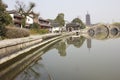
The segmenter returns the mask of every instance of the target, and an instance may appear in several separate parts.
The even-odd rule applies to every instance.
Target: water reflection
[[[76,65],[79,65],[76,67],[79,68],[79,66],[82,66],[77,64],[82,63],[80,64],[84,63],[83,64],[85,63],[83,62],[82,61],[86,60],[85,61],[87,60],[85,56],[89,57],[87,54],[86,56],[86,52],[85,52],[87,48],[88,48],[90,52],[90,50],[93,46],[92,47],[93,42],[92,44],[93,40],[92,42],[93,39],[103,40],[119,38],[120,36],[120,35],[116,35],[118,36],[116,37],[110,36],[111,34],[106,32],[103,33],[101,32],[96,33],[93,37],[89,38],[85,38],[84,36],[78,35],[80,36],[75,36],[67,37],[62,39],[58,42],[55,43],[50,46],[39,52],[39,51],[35,54],[38,54],[35,56],[39,57],[37,56],[41,51],[43,55],[44,54],[50,51],[51,50],[56,49],[58,52],[55,53],[58,54],[64,58],[65,55],[67,57],[69,53],[67,53],[67,49],[72,50],[73,50],[74,52],[73,47],[77,48],[75,50],[81,50],[78,48],[81,48],[84,44],[84,43],[87,44],[87,47],[83,48],[85,49],[82,53],[82,49],[81,52],[81,54],[78,54],[81,56],[76,56],[73,54],[72,55],[73,58],[75,56],[75,58],[71,60],[70,61],[71,61],[73,62],[69,62],[69,61],[68,59],[68,63],[67,61],[66,64],[69,63],[69,65],[71,64],[78,63],[76,64],[71,66],[72,67]],[[40,54],[39,56],[40,60],[35,62],[28,67],[14,79],[17,80],[52,80],[53,78],[51,73],[50,75],[48,70],[47,72],[47,70],[43,62],[42,63],[42,58]],[[20,70],[21,66],[20,68],[21,65],[24,66],[22,62],[18,62],[16,65],[19,63],[22,63],[16,67],[18,68],[11,69],[14,70],[12,73],[10,69],[9,73],[10,71],[11,73],[9,74],[8,72],[9,76],[11,76],[13,74],[17,75],[18,74],[17,70]],[[101,59],[97,56],[99,58],[97,59],[96,56],[95,58],[93,54],[91,57],[90,55],[90,59],[92,63],[93,62],[95,61],[95,60],[93,61],[92,60],[92,59],[96,59],[96,60],[100,61],[102,60],[98,60],[99,59]],[[31,60],[32,58],[32,54],[33,53],[35,53],[34,52],[30,53],[28,54],[31,54],[30,58],[29,59],[25,59],[26,62]],[[72,60],[76,60],[76,58],[80,59],[82,59],[77,61],[73,61]],[[71,49],[69,49],[69,45],[70,46],[73,45]],[[63,64],[62,63],[58,63],[60,64],[65,65],[63,61]],[[101,52],[100,56],[103,55],[101,54],[105,52]],[[90,65],[92,64],[88,65],[89,63],[85,65],[91,66]],[[54,64],[55,65],[55,67],[56,69],[56,65],[57,63]],[[97,48],[95,45],[94,48]],[[109,48],[106,48],[106,49],[110,49]],[[25,61],[24,64],[26,64]],[[96,64],[98,64],[97,61]],[[14,72],[15,71],[17,72],[14,73]],[[115,31],[117,30],[112,30]],[[119,34],[120,34],[120,32],[118,33]],[[111,49],[112,49],[114,48],[110,48]],[[84,57],[85,59],[82,58]],[[36,49],[35,51],[37,51]],[[91,58],[92,56],[93,58]],[[56,57],[55,59],[57,59]],[[87,67],[86,69],[88,69]],[[70,70],[72,70],[71,68]],[[75,74],[74,76],[76,76]],[[86,43],[85,42],[86,40]],[[51,61],[51,58],[50,59]]]
[[[119,80],[120,78],[118,75],[120,74],[120,70],[119,65],[120,67],[119,58],[120,57],[119,50],[120,52],[119,48],[115,48],[117,42],[117,45],[119,40],[115,40],[118,42],[108,40],[113,38],[109,38],[108,37],[106,41],[103,41],[103,39],[96,40],[94,39],[98,39],[94,37],[91,41],[91,39],[87,39],[83,37],[75,36],[71,36],[73,37],[66,38],[66,40],[61,41],[61,42],[56,44],[55,46],[59,46],[62,41],[66,46],[66,50],[63,50],[67,52],[66,55],[66,57],[62,57],[57,55],[55,55],[58,54],[57,51],[53,50],[47,52],[50,53],[56,53],[56,54],[55,54],[51,56],[51,54],[45,54],[44,59],[45,63],[49,69],[49,71],[53,73],[54,75],[55,80]],[[87,52],[87,47],[91,53],[90,55],[88,51]],[[91,48],[95,48],[93,49],[90,51]],[[115,50],[116,52],[113,51]],[[76,45],[77,43],[77,47]],[[59,50],[58,48],[57,50]]]
[[[91,48],[91,44],[92,40],[91,39],[87,39],[87,47],[89,50],[89,52]]]
[[[91,80],[93,79],[93,75],[96,73],[97,76],[101,75],[104,76],[100,71],[102,71],[101,65],[103,68],[102,64],[106,65],[108,63],[105,58],[108,58],[108,55],[105,51],[99,53],[102,53],[98,55],[100,55],[100,58],[96,53],[94,53],[89,56],[87,55],[85,50],[88,49],[90,50],[92,47],[92,39],[104,40],[111,39],[114,37],[109,37],[110,35],[111,34],[106,32],[102,33],[101,31],[103,30],[99,29],[100,32],[96,33],[93,37],[89,38],[86,38],[82,36],[73,36],[61,39],[59,42],[55,43],[42,51],[45,53],[46,53],[50,51],[50,50],[54,50],[54,49],[58,51],[54,55],[58,54],[63,57],[64,55],[66,59],[60,61],[64,61],[62,63],[60,62],[57,56],[54,58],[49,57],[51,54],[48,57],[47,64],[51,65],[53,67],[48,66],[46,67],[50,67],[50,70],[52,70],[58,74],[56,78],[56,76],[52,77],[53,73],[51,75],[49,72],[46,68],[42,60],[40,60],[31,65],[20,74],[19,75],[15,80],[50,80],[55,78],[57,80],[79,80],[83,78],[84,77],[84,79],[82,80],[85,80],[86,76],[85,78],[84,76],[87,75],[87,80]],[[74,55],[76,54],[70,54],[73,56],[70,56],[70,58],[66,58],[68,56],[67,49],[72,45],[73,45],[71,49],[72,49],[74,52],[73,47],[77,48],[79,52],[77,52],[82,54],[77,54],[78,56]],[[84,42],[87,46],[83,52],[80,52],[80,49],[84,44]],[[94,80],[96,80],[100,77],[96,77],[96,75]],[[106,61],[106,63],[103,63],[99,61],[101,61]],[[101,57],[102,54],[106,57]],[[68,59],[72,58],[71,57],[74,57],[70,60],[66,60]],[[49,61],[53,62],[53,64],[52,65]],[[108,73],[109,72],[105,72],[105,75]],[[107,66],[105,66],[104,70],[105,71],[106,67]],[[65,75],[70,75],[69,77]],[[97,48],[95,45],[94,48]],[[66,69],[65,65],[66,66],[68,66]],[[94,64],[98,64],[98,66],[96,65]],[[60,66],[65,66],[63,67],[63,68]],[[97,56],[93,55],[96,54]],[[107,54],[107,56],[105,55],[104,54]],[[97,63],[100,62],[101,64]],[[93,71],[93,72],[91,71],[92,69]],[[108,49],[110,48],[105,48]],[[80,72],[79,70],[80,67]],[[99,73],[96,72],[98,71]],[[104,30],[106,30],[105,28]],[[113,31],[115,31],[114,29]],[[86,44],[85,42],[86,40]],[[113,49],[112,47],[111,49]],[[97,50],[99,50],[98,48]],[[97,52],[96,50],[95,52]],[[111,65],[110,63],[109,65]],[[76,69],[77,67],[77,71]],[[111,69],[113,69],[112,67]],[[79,75],[80,73],[81,75]],[[81,76],[82,74],[83,76]],[[62,71],[64,72],[61,72]],[[62,77],[59,77],[60,76]],[[80,76],[82,77],[79,77]]]
[[[111,28],[108,32],[107,28],[103,28],[102,27],[95,29],[94,34],[93,36],[93,31],[91,34],[91,31],[90,33],[88,29],[88,34],[85,35],[89,36],[85,38],[88,38],[101,40],[111,39],[115,38],[119,38],[120,36],[120,31],[119,31],[115,28]],[[90,28],[90,30],[91,30],[91,29]]]
[[[44,52],[46,52],[53,49],[57,49],[59,54],[61,55],[59,56],[66,56],[66,51],[67,47],[71,46],[69,45],[73,45],[77,48],[80,48],[83,44],[84,43],[86,38],[82,36],[81,37],[77,36],[72,36],[70,37],[64,38],[60,41],[51,46],[50,47],[45,49]]]
[[[89,29],[88,30],[86,35],[88,35],[88,37],[93,39],[94,37],[94,39],[103,40],[112,38],[116,38],[120,37],[120,27],[118,26],[110,25],[106,25],[101,24],[94,26]]]
[[[17,77],[16,78],[15,80],[52,80],[52,78],[48,72],[44,65],[41,61],[40,59],[39,61],[38,61],[33,64],[32,64],[26,69]],[[41,57],[41,59],[42,59],[42,58]]]
[[[77,48],[80,48],[84,42],[85,41],[85,37],[81,36],[82,37],[77,36],[79,37],[75,36],[73,36],[68,38],[67,39],[67,44],[69,45],[73,45]]]
[[[57,52],[61,55],[59,56],[66,56],[66,51],[67,45],[63,39],[62,41],[55,45],[55,48],[59,51]]]
[[[31,65],[27,68],[14,79],[17,80],[52,80],[53,79],[51,75],[50,73],[49,75],[49,73],[46,69],[44,65],[41,60],[42,60],[42,56],[39,61],[34,63],[34,64]],[[47,48],[42,51],[43,52],[45,53],[49,51],[49,50],[56,49],[58,50],[58,54],[60,54],[60,56],[66,56],[67,55],[66,50],[68,46],[73,45],[77,48],[80,48],[84,42],[85,40],[85,38],[83,37],[67,37],[69,38],[65,38],[58,42]]]

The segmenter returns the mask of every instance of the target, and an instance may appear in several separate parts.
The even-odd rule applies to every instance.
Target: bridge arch
[[[116,38],[120,37],[120,27],[119,26],[111,25],[97,24],[99,25],[91,26],[93,27],[88,27],[84,30],[83,31],[83,32],[87,32],[88,37],[97,39],[104,40],[110,38]]]
[[[109,35],[109,30],[107,26],[102,24],[101,24],[94,26],[89,29],[88,32],[92,31],[93,33],[94,31],[94,35],[90,36],[93,38],[100,39],[100,40],[102,39],[106,39]]]
[[[109,35],[110,33],[109,37],[112,38],[116,38],[120,36],[120,27],[112,25],[110,25],[109,28]]]

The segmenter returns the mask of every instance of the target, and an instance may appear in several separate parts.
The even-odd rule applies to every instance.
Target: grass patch
[[[49,33],[49,30],[45,29],[30,29],[30,34],[33,34],[31,35],[36,34],[44,34]]]

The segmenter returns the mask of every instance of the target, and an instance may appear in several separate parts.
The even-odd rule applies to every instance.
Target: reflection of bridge
[[[84,29],[80,31],[82,35],[88,38],[92,38],[101,39],[116,38],[120,36],[120,27],[111,25],[98,25],[91,27],[87,27]]]

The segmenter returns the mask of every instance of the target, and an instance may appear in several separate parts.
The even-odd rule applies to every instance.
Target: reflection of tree
[[[49,75],[47,71],[42,63],[38,61],[38,62],[35,63],[30,66],[21,73],[15,80],[49,80],[50,78],[50,73]]]
[[[44,53],[45,53],[50,50],[55,49],[57,49],[59,54],[61,55],[59,56],[66,56],[66,49],[67,47],[66,42],[67,40],[67,44],[73,44],[75,47],[80,48],[84,42],[85,40],[85,38],[83,37],[70,37],[66,39],[62,39],[62,40],[58,42],[53,44],[45,49],[44,48]]]
[[[66,46],[65,42],[62,41],[60,42],[55,46],[56,48],[57,50],[58,48],[58,52],[59,52],[61,56],[66,56]]]
[[[67,40],[67,44],[73,44],[75,47],[80,48],[84,42],[85,40],[85,38],[81,36],[82,37],[71,37],[68,39]]]
[[[66,56],[66,46],[65,41],[60,40],[59,42],[53,44],[45,49],[44,48],[44,53],[45,53],[50,50],[55,49],[57,49],[61,57],[62,56]]]

